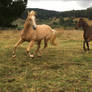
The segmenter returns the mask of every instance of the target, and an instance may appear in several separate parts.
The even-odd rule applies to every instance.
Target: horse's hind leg
[[[40,49],[41,41],[38,41],[37,46],[38,44],[37,50],[34,52],[37,54],[39,55],[37,56],[41,56]]]
[[[87,40],[86,43],[88,52],[89,50],[89,44]]]
[[[83,41],[83,47],[84,51],[86,51],[85,44],[87,42]]]
[[[13,51],[13,57],[16,57],[16,53],[15,55],[17,47],[24,42],[23,41],[21,38],[15,45]]]
[[[32,58],[35,56],[32,54],[30,54],[30,50],[33,46],[34,44],[34,40],[32,40],[29,44],[28,48],[27,49],[27,54]]]
[[[42,52],[47,48],[49,39],[44,39],[44,48],[43,46]]]

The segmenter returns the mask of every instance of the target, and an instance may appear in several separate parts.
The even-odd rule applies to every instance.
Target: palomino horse
[[[27,53],[30,57],[34,57],[34,55],[32,54],[30,54],[30,50],[33,46],[35,41],[36,43],[37,41],[38,48],[37,46],[36,54],[40,53],[38,54],[41,55],[40,50],[40,45],[42,40],[44,40],[44,46],[43,51],[47,46],[48,41],[51,40],[49,41],[53,44],[51,45],[56,45],[55,42],[56,37],[55,32],[50,26],[44,24],[42,25],[36,25],[35,18],[35,12],[33,11],[30,12],[28,12],[28,15],[26,20],[24,24],[24,28],[21,33],[20,40],[15,44],[13,52],[13,57],[17,57],[16,56],[15,52],[16,54],[16,48],[21,44],[26,41],[29,42],[29,45],[27,49]]]
[[[77,22],[76,29],[80,28],[78,27],[82,27],[83,31],[84,29],[83,39],[84,37],[83,48],[85,52],[86,50],[85,45],[86,43],[87,49],[88,51],[89,49],[89,43],[88,42],[92,41],[92,26],[89,26],[83,18],[80,18],[78,24]]]

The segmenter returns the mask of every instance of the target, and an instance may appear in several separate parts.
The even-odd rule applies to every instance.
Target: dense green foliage
[[[63,17],[60,17],[59,24],[65,27],[68,26],[72,27],[76,25],[75,24],[76,21],[73,20],[73,18],[70,18],[66,20],[65,21]]]
[[[26,6],[27,2],[27,0],[0,0],[0,26],[5,26],[3,27],[8,26],[10,26],[12,21],[18,18],[21,14],[21,12],[22,14]]]
[[[32,8],[27,8],[23,14],[22,13],[22,18],[25,19],[29,10],[30,12],[32,10],[36,11],[37,15],[37,18],[42,19],[47,19],[59,16],[60,13],[56,11],[44,10],[45,9]]]
[[[92,7],[91,7],[87,9],[88,14],[88,18],[91,19],[92,19]]]

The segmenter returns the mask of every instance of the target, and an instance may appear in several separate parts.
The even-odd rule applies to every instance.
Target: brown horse
[[[44,40],[44,46],[43,51],[47,46],[47,44],[50,39],[50,42],[54,45],[56,45],[55,42],[56,37],[55,32],[50,26],[44,24],[42,25],[36,25],[35,18],[35,13],[36,12],[32,11],[30,12],[29,12],[26,20],[24,24],[24,28],[21,33],[20,38],[20,39],[15,45],[13,52],[13,57],[17,57],[16,56],[15,52],[16,54],[16,48],[21,44],[26,41],[29,42],[29,45],[27,49],[27,53],[30,57],[34,57],[34,55],[32,54],[30,54],[30,50],[33,46],[35,41],[36,42],[37,42],[38,47],[36,51],[36,55],[37,54],[41,55],[40,50],[40,45],[42,40]]]
[[[92,26],[89,26],[87,22],[82,18],[80,18],[79,21],[76,26],[76,29],[80,27],[82,27],[82,29],[84,30],[83,39],[84,37],[83,47],[84,51],[89,50],[89,42],[92,41]],[[87,48],[86,50],[85,45],[86,43]]]

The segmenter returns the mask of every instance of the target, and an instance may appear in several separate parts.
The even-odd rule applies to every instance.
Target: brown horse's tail
[[[56,41],[55,43],[56,37],[56,31],[54,30],[52,30],[53,32],[52,36],[50,40],[51,44],[55,46],[56,46]]]

